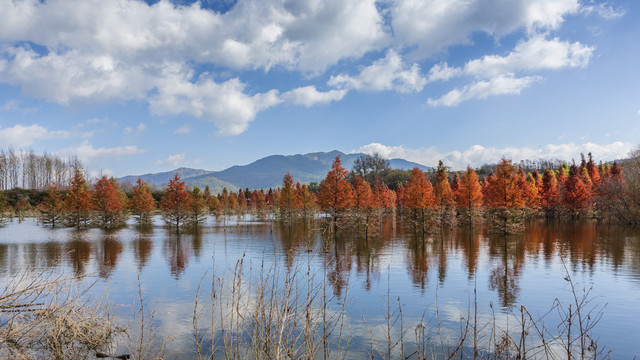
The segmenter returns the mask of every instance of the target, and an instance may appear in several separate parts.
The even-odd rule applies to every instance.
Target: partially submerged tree
[[[205,219],[207,211],[206,205],[206,201],[204,195],[198,186],[194,186],[191,195],[192,200],[190,206],[190,217],[189,221],[193,224],[195,229],[197,230],[197,226]]]
[[[519,182],[518,170],[512,164],[510,160],[502,159],[496,170],[496,175],[487,178],[488,183],[484,195],[484,203],[490,210],[490,219],[494,229],[502,233],[510,233],[522,230],[524,217],[523,208],[525,202]]]
[[[478,176],[472,168],[468,167],[463,176],[457,182],[457,190],[455,193],[456,203],[461,214],[462,221],[472,225],[479,221],[481,213],[482,199],[482,188],[479,182]]]
[[[76,170],[70,181],[66,194],[64,205],[65,213],[65,219],[68,224],[77,228],[87,226],[93,209],[92,194],[83,174],[80,170]]]
[[[434,212],[436,204],[436,200],[433,191],[432,185],[427,178],[425,172],[417,168],[413,168],[410,173],[410,177],[404,187],[403,194],[403,206],[411,213],[415,229],[424,233],[429,232],[432,228],[435,215]]]
[[[48,225],[54,228],[62,221],[64,213],[64,203],[63,194],[55,183],[50,185],[47,194],[42,202],[37,207],[41,223],[46,226]]]
[[[334,232],[337,228],[337,224],[340,219],[346,210],[350,208],[352,203],[352,189],[348,179],[348,172],[342,167],[340,158],[336,156],[331,169],[327,174],[320,186],[320,190],[318,194],[318,206],[330,216],[331,222],[331,227]]]
[[[185,185],[184,181],[180,181],[180,176],[176,173],[169,183],[166,190],[165,194],[160,203],[160,206],[163,212],[163,217],[166,223],[171,227],[179,231],[180,227],[188,220],[191,214],[190,207],[192,200],[191,194],[190,194]]]
[[[152,221],[152,213],[156,206],[155,201],[151,193],[149,186],[139,178],[138,179],[135,186],[131,190],[131,197],[129,200],[129,209],[134,216],[138,225],[149,225]]]
[[[102,176],[96,183],[94,187],[93,205],[96,211],[96,221],[98,225],[103,228],[111,228],[119,226],[124,223],[125,204],[118,189],[115,179]]]

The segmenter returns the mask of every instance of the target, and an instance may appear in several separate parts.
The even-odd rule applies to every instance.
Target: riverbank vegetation
[[[10,151],[0,153],[3,166],[0,174],[0,216],[4,222],[14,217],[38,216],[44,226],[96,227],[111,228],[122,226],[131,214],[140,226],[149,225],[153,214],[161,214],[169,227],[176,229],[202,224],[207,215],[219,217],[253,215],[259,218],[275,217],[279,221],[288,222],[298,219],[325,219],[328,230],[354,229],[368,237],[375,233],[382,217],[389,216],[401,220],[400,224],[426,234],[460,223],[475,225],[483,221],[500,233],[519,232],[525,219],[538,218],[575,220],[588,219],[637,225],[640,221],[640,149],[635,149],[626,160],[619,162],[595,164],[591,152],[578,163],[544,162],[523,162],[516,164],[504,158],[498,164],[462,171],[451,171],[442,162],[429,173],[414,167],[411,171],[391,170],[387,161],[378,156],[364,156],[356,161],[351,172],[342,166],[340,158],[336,158],[324,180],[317,184],[297,184],[290,174],[284,174],[282,186],[278,188],[231,191],[224,189],[218,194],[212,194],[208,187],[189,189],[176,173],[162,192],[153,192],[141,179],[126,194],[115,179],[102,176],[90,184],[78,160],[63,161],[49,155],[39,156],[28,152],[19,157]],[[7,189],[11,185],[29,186],[28,191],[20,188]],[[557,168],[536,168],[536,166],[556,164]]]
[[[162,192],[153,192],[141,179],[126,194],[115,179],[102,176],[90,184],[78,160],[63,161],[49,155],[39,157],[31,153],[19,157],[11,152],[0,153],[0,160],[6,163],[0,178],[0,216],[4,222],[14,217],[38,216],[44,226],[96,227],[111,228],[122,226],[131,214],[140,226],[149,225],[154,214],[161,214],[169,226],[177,230],[202,223],[207,215],[219,217],[253,215],[259,218],[275,217],[278,221],[289,222],[298,219],[323,218],[332,232],[347,228],[356,229],[367,237],[373,235],[383,216],[390,216],[420,233],[430,233],[461,222],[472,226],[484,221],[499,233],[519,232],[525,219],[537,218],[578,220],[588,219],[637,225],[640,221],[640,149],[635,149],[627,159],[618,162],[596,164],[590,153],[578,163],[557,163],[557,168],[536,169],[535,164],[549,165],[554,162],[522,162],[518,165],[507,159],[475,170],[469,167],[464,171],[450,171],[441,161],[435,170],[428,172],[415,168],[410,171],[392,170],[386,161],[378,156],[364,156],[356,161],[350,172],[342,166],[340,158],[335,159],[325,179],[318,184],[296,184],[290,174],[284,174],[282,187],[274,189],[246,189],[235,192],[224,189],[218,194],[212,194],[208,187],[203,190],[195,186],[190,190],[176,173]],[[6,190],[8,185],[34,186],[28,190],[17,188]]]

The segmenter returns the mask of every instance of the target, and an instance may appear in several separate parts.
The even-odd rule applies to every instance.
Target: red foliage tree
[[[283,178],[283,184],[281,188],[279,200],[278,205],[280,212],[281,217],[286,220],[290,220],[295,211],[296,208],[298,208],[298,203],[297,194],[294,187],[293,183],[293,179],[291,175],[287,172]]]
[[[560,192],[556,180],[555,176],[552,170],[546,169],[545,170],[542,177],[542,185],[540,193],[540,197],[541,205],[547,214],[550,215],[557,211],[560,203]]]
[[[54,228],[56,227],[56,223],[58,223],[63,219],[64,205],[63,195],[62,193],[56,184],[50,184],[45,199],[36,207],[40,214],[40,220],[45,225],[49,225]]]
[[[417,168],[412,168],[409,178],[405,185],[403,197],[404,198],[403,203],[406,208],[412,212],[415,224],[423,231],[427,230],[427,223],[430,217],[429,210],[435,209],[436,201],[433,191],[432,185],[427,178],[425,173],[421,170]]]
[[[327,212],[331,216],[334,230],[336,229],[337,223],[343,212],[352,206],[353,192],[350,184],[348,180],[348,171],[342,167],[340,158],[336,157],[329,172],[321,183],[318,195],[318,204],[322,210]]]
[[[139,178],[138,179],[135,186],[131,190],[131,197],[128,206],[130,210],[136,219],[137,222],[142,225],[149,224],[151,221],[151,215],[156,206],[155,201],[151,193],[148,185]]]
[[[180,176],[176,173],[172,179],[170,180],[164,195],[160,203],[160,206],[163,211],[163,216],[166,223],[170,226],[174,227],[179,231],[180,226],[183,225],[190,215],[190,206],[192,201],[192,197],[187,188],[184,181],[180,181]]]
[[[105,228],[110,228],[118,226],[122,224],[124,215],[125,203],[122,202],[122,197],[116,183],[116,180],[112,178],[110,179],[104,176],[98,180],[94,186],[94,194],[93,201],[97,214],[96,218],[99,226]]]
[[[570,168],[568,177],[564,184],[563,203],[566,208],[571,212],[572,216],[576,216],[581,211],[585,210],[590,204],[592,195],[590,187],[586,184],[585,184],[581,169],[574,164]]]
[[[68,223],[78,228],[87,225],[93,208],[92,199],[92,194],[82,172],[78,170],[70,180],[65,199],[64,206]]]

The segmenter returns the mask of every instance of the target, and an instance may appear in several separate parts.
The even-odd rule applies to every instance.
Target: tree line
[[[0,192],[0,208],[6,220],[15,213],[20,217],[34,210],[43,224],[50,226],[96,227],[110,228],[122,226],[131,214],[139,225],[151,224],[153,214],[161,214],[168,225],[178,230],[189,224],[197,227],[208,215],[221,216],[252,214],[263,218],[271,214],[283,222],[320,217],[326,220],[331,231],[347,228],[362,232],[367,236],[374,233],[383,216],[399,217],[418,231],[426,233],[459,223],[474,225],[484,222],[500,232],[517,232],[528,218],[596,219],[636,224],[640,223],[640,150],[636,148],[629,158],[621,162],[595,164],[591,152],[578,163],[561,163],[555,168],[525,170],[522,161],[519,166],[504,158],[483,176],[469,166],[466,171],[452,172],[441,161],[435,170],[426,172],[417,168],[410,170],[391,187],[387,183],[389,174],[402,172],[389,169],[388,162],[378,156],[366,157],[357,160],[351,173],[344,168],[337,156],[325,178],[315,186],[296,183],[289,173],[285,174],[281,188],[229,191],[225,188],[220,194],[212,194],[208,186],[203,190],[196,186],[190,190],[176,173],[162,193],[154,192],[140,178],[127,194],[115,179],[104,176],[91,185],[87,181],[79,163],[70,162],[69,169],[75,169],[63,188],[51,179],[46,191],[4,190]],[[36,184],[45,178],[38,175]]]

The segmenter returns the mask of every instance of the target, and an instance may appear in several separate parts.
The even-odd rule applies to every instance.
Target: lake
[[[32,219],[10,222],[0,229],[0,272],[5,280],[27,267],[43,268],[65,275],[88,275],[97,281],[90,291],[93,297],[106,295],[123,323],[132,321],[139,298],[139,285],[148,311],[154,310],[153,326],[157,339],[170,338],[166,346],[167,358],[193,358],[196,351],[193,320],[196,291],[200,286],[198,314],[204,314],[200,329],[206,333],[207,303],[212,288],[217,288],[222,296],[231,296],[229,285],[216,285],[212,280],[232,277],[238,260],[242,259],[245,285],[257,279],[282,279],[295,275],[299,284],[309,284],[308,277],[321,286],[313,289],[332,301],[327,305],[334,313],[342,311],[342,342],[348,345],[348,358],[367,358],[369,353],[382,358],[388,353],[386,336],[406,336],[406,356],[415,350],[418,329],[425,328],[433,334],[435,353],[448,346],[477,306],[475,320],[486,325],[478,329],[479,337],[489,340],[491,324],[518,333],[522,304],[535,319],[551,311],[540,320],[551,332],[558,331],[561,314],[574,300],[569,276],[579,297],[588,289],[588,309],[603,315],[591,332],[599,347],[616,359],[640,356],[640,346],[637,342],[640,330],[640,233],[636,230],[592,222],[576,223],[530,222],[523,234],[506,237],[493,235],[482,228],[470,229],[463,226],[424,238],[386,221],[374,237],[367,240],[349,233],[339,233],[334,237],[327,235],[319,224],[281,224],[233,217],[224,221],[208,219],[198,232],[172,233],[157,218],[152,228],[142,231],[131,225],[114,231],[42,228]],[[265,269],[271,269],[273,277],[264,277]],[[471,345],[469,339],[464,345],[467,356]],[[387,313],[395,322],[388,328]],[[128,350],[121,343],[116,350],[122,352]],[[306,292],[309,287],[299,286],[296,291]],[[397,347],[392,350],[395,358],[401,350]]]

